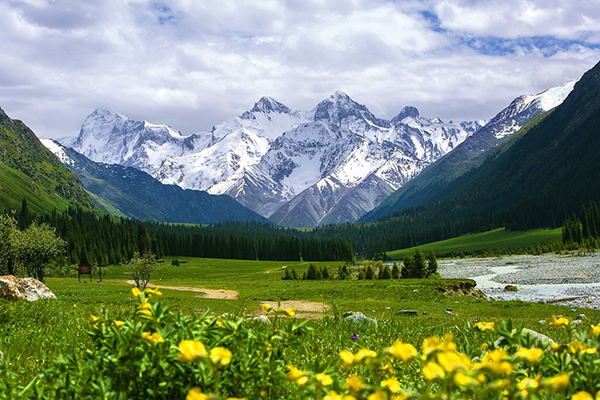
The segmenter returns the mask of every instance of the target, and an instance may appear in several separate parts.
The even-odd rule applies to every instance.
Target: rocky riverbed
[[[472,258],[445,260],[439,260],[439,271],[441,276],[445,278],[469,278],[475,280],[478,289],[490,297],[499,300],[510,300],[519,299],[524,301],[547,302],[570,306],[576,308],[589,308],[600,309],[600,253],[582,256],[573,254],[567,255],[546,254],[539,256],[520,255],[491,258]],[[508,285],[514,285],[519,290],[512,292],[503,290]]]

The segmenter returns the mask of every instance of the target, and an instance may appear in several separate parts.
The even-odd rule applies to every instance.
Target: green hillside
[[[20,207],[23,199],[27,200],[30,210],[39,213],[47,213],[55,209],[64,210],[70,205],[93,208],[93,204],[78,178],[65,168],[50,151],[45,148],[36,136],[22,121],[10,119],[0,107],[0,209],[16,209]]]
[[[375,222],[360,225],[323,227],[319,229],[318,237],[336,237],[350,240],[359,253],[368,257],[380,252],[434,242],[470,233],[485,231],[503,227],[516,231],[523,231],[537,228],[555,228],[561,226],[566,219],[581,210],[582,205],[600,201],[600,95],[600,62],[582,77],[562,104],[517,139],[510,140],[503,144],[497,152],[488,156],[480,166],[458,178],[437,199],[392,215]]]
[[[475,234],[468,234],[453,238],[403,249],[392,251],[386,254],[394,260],[402,260],[407,252],[412,254],[417,247],[423,252],[428,253],[431,249],[439,256],[443,256],[455,253],[468,253],[479,250],[506,249],[524,248],[542,243],[548,243],[561,240],[561,228],[551,229],[537,229],[526,231],[509,231],[504,228],[500,228],[489,231]]]

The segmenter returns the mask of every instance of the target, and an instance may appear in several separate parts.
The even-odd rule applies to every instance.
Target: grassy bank
[[[403,259],[406,252],[412,253],[416,247],[420,248],[422,252],[428,252],[432,250],[440,257],[461,253],[468,254],[477,251],[490,250],[526,248],[542,243],[548,243],[561,240],[561,228],[551,229],[538,229],[526,231],[508,231],[503,228],[475,234],[468,234],[453,238],[431,243],[393,251],[387,253],[388,256],[395,260],[399,260]]]

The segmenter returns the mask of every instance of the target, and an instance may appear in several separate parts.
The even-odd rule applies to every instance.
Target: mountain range
[[[425,167],[447,153],[482,127],[485,121],[447,122],[421,116],[415,107],[406,107],[394,118],[387,120],[377,118],[363,105],[359,104],[342,92],[336,92],[309,111],[293,110],[271,98],[263,97],[249,110],[214,127],[211,131],[186,136],[167,126],[132,120],[121,114],[98,109],[86,118],[78,137],[60,142],[94,161],[134,167],[145,172],[165,184],[175,184],[185,189],[204,190],[212,194],[225,194],[281,226],[312,227],[322,224],[352,222],[378,205],[397,189],[414,177]]]
[[[144,172],[132,167],[94,162],[71,148],[66,148],[51,139],[42,139],[42,143],[57,156],[60,161],[81,180],[87,192],[91,194],[94,201],[98,207],[114,215],[141,220],[163,222],[204,224],[231,221],[243,221],[268,222],[265,218],[244,207],[228,196],[222,195],[211,195],[201,190],[186,190],[174,185],[167,185],[161,183]]]
[[[478,165],[485,159],[487,153],[501,144],[530,120],[560,104],[572,89],[575,82],[569,82],[539,94],[520,96],[490,121],[443,122],[438,118],[424,118],[415,107],[406,106],[391,120],[377,118],[364,106],[338,91],[308,111],[293,110],[272,98],[262,97],[251,109],[212,128],[210,132],[198,133],[186,136],[168,126],[132,120],[122,114],[98,109],[86,118],[78,136],[61,142],[94,161],[133,167],[145,172],[165,184],[174,184],[186,189],[204,190],[212,194],[225,194],[280,226],[306,227],[375,219],[426,202],[435,197],[445,184]]]

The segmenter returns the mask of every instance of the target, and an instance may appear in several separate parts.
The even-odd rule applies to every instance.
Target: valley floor
[[[552,303],[574,307],[600,309],[600,253],[579,256],[574,254],[565,255],[545,254],[540,256],[520,255],[491,258],[471,258],[444,260],[439,260],[439,272],[443,278],[469,278],[475,280],[477,284],[477,288],[490,297],[501,300],[517,300]],[[517,286],[518,291],[512,292],[503,290],[507,284]],[[569,299],[564,301],[558,301],[562,299]]]

